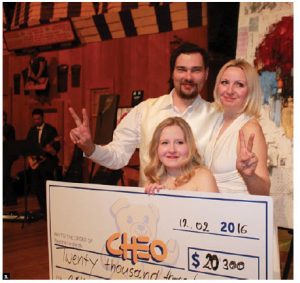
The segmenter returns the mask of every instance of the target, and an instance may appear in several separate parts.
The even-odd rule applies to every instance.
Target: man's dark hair
[[[180,54],[187,54],[198,53],[202,56],[205,69],[207,69],[209,64],[209,57],[207,51],[204,49],[195,44],[188,42],[184,42],[172,52],[170,59],[170,77],[169,81],[170,91],[172,90],[174,86],[172,76],[175,67],[175,63],[177,58]]]
[[[32,112],[32,116],[35,115],[41,115],[39,116],[44,117],[44,111],[42,109],[36,108],[35,109],[34,108]]]

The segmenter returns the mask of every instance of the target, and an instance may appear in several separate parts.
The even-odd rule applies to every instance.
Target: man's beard
[[[197,84],[185,81],[180,83],[180,88],[178,94],[180,98],[190,100],[195,99],[198,95],[198,86]],[[194,85],[194,91],[193,91],[190,93],[186,93],[183,91],[182,90],[181,85],[184,83],[190,83],[193,87]]]

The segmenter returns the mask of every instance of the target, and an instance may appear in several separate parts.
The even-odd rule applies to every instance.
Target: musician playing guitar
[[[34,125],[29,131],[27,136],[27,140],[34,143],[39,143],[43,149],[44,153],[42,156],[32,156],[28,158],[28,164],[31,169],[31,187],[37,196],[41,211],[42,214],[46,215],[46,180],[54,179],[55,170],[58,168],[59,160],[57,155],[60,149],[60,144],[58,134],[56,129],[51,124],[45,123],[44,118],[44,113],[42,109],[34,109],[32,112],[32,116]]]
[[[44,154],[38,156],[36,155],[31,155],[27,157],[28,165],[32,170],[36,170],[40,165],[42,163],[47,160],[48,157],[49,159],[49,154],[47,157],[47,153],[53,155],[51,156],[55,156],[57,153],[55,149],[54,149],[52,145],[61,139],[61,137],[57,137],[52,140],[52,141],[45,145],[42,149],[44,153]]]

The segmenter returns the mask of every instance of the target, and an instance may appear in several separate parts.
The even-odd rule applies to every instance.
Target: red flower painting
[[[256,50],[255,57],[255,62],[254,62],[256,66],[262,65],[262,70],[275,71],[280,68],[282,77],[291,76],[291,71],[293,67],[293,19],[292,15],[287,17],[284,17],[278,22],[270,26],[270,30]]]

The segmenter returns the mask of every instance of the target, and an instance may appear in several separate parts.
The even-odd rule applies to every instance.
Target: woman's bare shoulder
[[[206,167],[204,166],[200,166],[202,167],[198,167],[195,172],[195,177],[206,177],[213,176],[212,172]]]
[[[198,186],[198,190],[204,192],[218,192],[218,190],[216,182],[214,177],[212,173],[208,168],[204,167],[201,167],[197,169],[195,175],[195,181],[196,181]]]
[[[261,134],[263,133],[262,128],[257,119],[255,118],[253,118],[249,120],[242,128],[242,129],[246,134],[249,133],[255,133],[253,134],[257,133]]]

